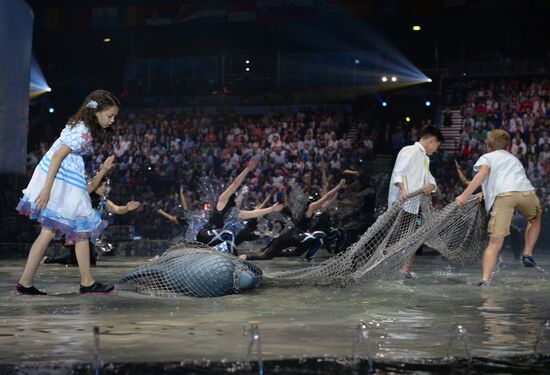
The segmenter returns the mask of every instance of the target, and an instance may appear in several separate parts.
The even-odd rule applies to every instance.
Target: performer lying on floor
[[[322,241],[327,238],[327,234],[323,232],[310,232],[310,228],[314,214],[319,211],[323,212],[335,198],[337,192],[345,186],[345,182],[343,179],[336,187],[328,192],[322,198],[319,194],[315,194],[309,197],[305,212],[295,225],[286,232],[272,241],[258,254],[243,255],[239,258],[249,260],[265,260],[279,257],[300,256],[307,252],[306,260],[312,260],[314,256],[320,248],[323,243]]]
[[[216,204],[213,208],[207,223],[199,232],[196,239],[197,241],[219,249],[221,251],[230,253],[234,255],[238,255],[235,241],[235,235],[233,231],[224,227],[226,218],[236,204],[236,198],[235,194],[237,190],[241,185],[249,172],[255,169],[258,162],[258,157],[252,157],[247,166],[228,187],[219,197]],[[273,212],[281,211],[283,206],[278,203],[266,208],[261,208],[249,211],[239,210],[237,216],[241,219],[247,220],[257,218]]]

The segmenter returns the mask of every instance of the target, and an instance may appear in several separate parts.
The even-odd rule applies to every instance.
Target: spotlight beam
[[[36,97],[47,92],[51,92],[51,89],[47,83],[42,72],[38,63],[33,54],[31,62],[30,80],[29,89],[29,96],[31,99]]]

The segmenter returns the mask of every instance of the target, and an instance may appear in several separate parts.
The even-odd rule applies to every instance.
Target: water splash
[[[232,231],[236,234],[240,232],[243,228],[246,222],[243,219],[239,218],[239,212],[241,208],[242,204],[237,204],[231,209],[226,218],[224,224],[224,229],[228,229]]]
[[[308,200],[308,196],[300,186],[296,184],[292,184],[288,196],[288,205],[294,219],[297,219],[301,217],[305,210],[307,201]]]
[[[543,340],[544,342],[547,332],[550,332],[550,321],[546,320],[540,324],[540,327],[536,342],[535,343],[534,350],[535,354],[539,354],[539,345]]]
[[[374,372],[374,369],[372,357],[369,346],[369,334],[367,326],[362,320],[357,327],[356,332],[356,338],[353,345],[352,354],[352,358],[356,366],[359,359],[359,355],[358,353],[361,345],[364,346],[368,362],[368,373]]]
[[[103,254],[107,254],[112,252],[114,247],[108,240],[109,239],[103,234],[95,241],[94,248],[94,249],[99,251],[99,252]]]
[[[533,266],[540,271],[546,274],[548,274],[548,272],[544,269],[538,265],[536,264]]]
[[[206,210],[195,210],[191,211],[185,211],[184,215],[188,225],[187,230],[184,236],[186,240],[191,241],[195,240],[198,233],[204,226],[208,221],[210,212]]]
[[[224,190],[225,186],[216,179],[216,178],[208,176],[204,176],[199,179],[199,184],[201,195],[201,201],[208,205],[212,207],[216,204],[219,197]]]
[[[100,331],[98,326],[94,326],[93,328],[94,342],[93,352],[92,367],[92,373],[95,375],[99,375],[101,366],[102,366],[102,362],[99,343],[99,339]]]
[[[259,375],[263,375],[264,373],[262,356],[261,345],[261,339],[260,332],[259,328],[257,324],[252,324],[248,330],[243,326],[243,335],[247,336],[249,342],[245,361],[249,370],[250,368],[250,359],[252,352],[254,345],[256,349],[256,353],[258,364],[258,371]]]
[[[464,344],[464,348],[466,356],[470,364],[472,361],[472,357],[466,330],[463,326],[459,324],[451,330],[451,335],[448,346],[447,353],[447,357],[450,358],[450,351],[453,340],[462,341]]]

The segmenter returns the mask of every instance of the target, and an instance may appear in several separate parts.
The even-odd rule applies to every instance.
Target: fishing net
[[[423,244],[434,248],[451,261],[464,264],[477,261],[486,242],[486,216],[483,207],[476,200],[472,200],[462,207],[458,207],[454,202],[441,209],[435,209],[431,203],[431,198],[419,193],[414,193],[390,207],[359,239],[345,251],[316,266],[296,270],[266,274],[253,264],[195,242],[183,242],[171,248],[157,260],[128,273],[120,280],[124,284],[135,286],[139,292],[152,295],[185,295],[199,297],[212,297],[241,292],[258,286],[263,281],[266,285],[285,286],[314,285],[333,285],[346,286],[372,279],[388,279],[400,275],[403,267]]]
[[[451,261],[458,263],[469,263],[478,260],[485,245],[486,216],[482,207],[476,200],[472,200],[462,207],[458,207],[454,202],[439,210],[432,206],[430,197],[417,192],[410,195],[405,199],[396,203],[380,216],[374,224],[352,245],[346,251],[316,266],[291,271],[279,272],[264,275],[264,283],[271,285],[338,285],[345,286],[371,279],[381,279],[394,278],[401,273],[403,267],[424,243],[437,250]]]
[[[166,251],[159,259],[125,274],[120,281],[123,285],[135,287],[139,293],[158,296],[167,296],[184,295],[196,297],[215,297],[240,292],[254,288],[261,283],[262,271],[254,265],[230,255],[215,250],[203,244],[192,242],[182,242]]]

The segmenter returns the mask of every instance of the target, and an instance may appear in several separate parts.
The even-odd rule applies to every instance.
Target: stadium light
[[[413,31],[421,31],[421,26],[419,25],[413,25],[412,28]]]
[[[383,101],[382,104],[383,107],[387,107],[388,105],[389,104],[385,101]]]
[[[388,78],[385,76],[384,75],[381,79],[382,82],[387,82]]]
[[[248,72],[251,70],[249,69],[251,68],[247,67],[244,69]]]
[[[54,108],[52,107],[50,107],[48,111],[50,113],[54,113]]]
[[[430,101],[426,101],[425,103],[426,107],[427,107],[431,106],[431,102]]]
[[[107,37],[106,36],[103,40],[104,43],[107,43],[111,42],[111,38]]]
[[[250,64],[250,60],[246,59],[248,60],[245,60],[246,65],[247,64]]]
[[[407,123],[411,122],[411,119],[408,115],[405,119],[405,120]]]
[[[392,82],[396,82],[397,81],[397,77],[396,76],[392,76],[391,79]]]

